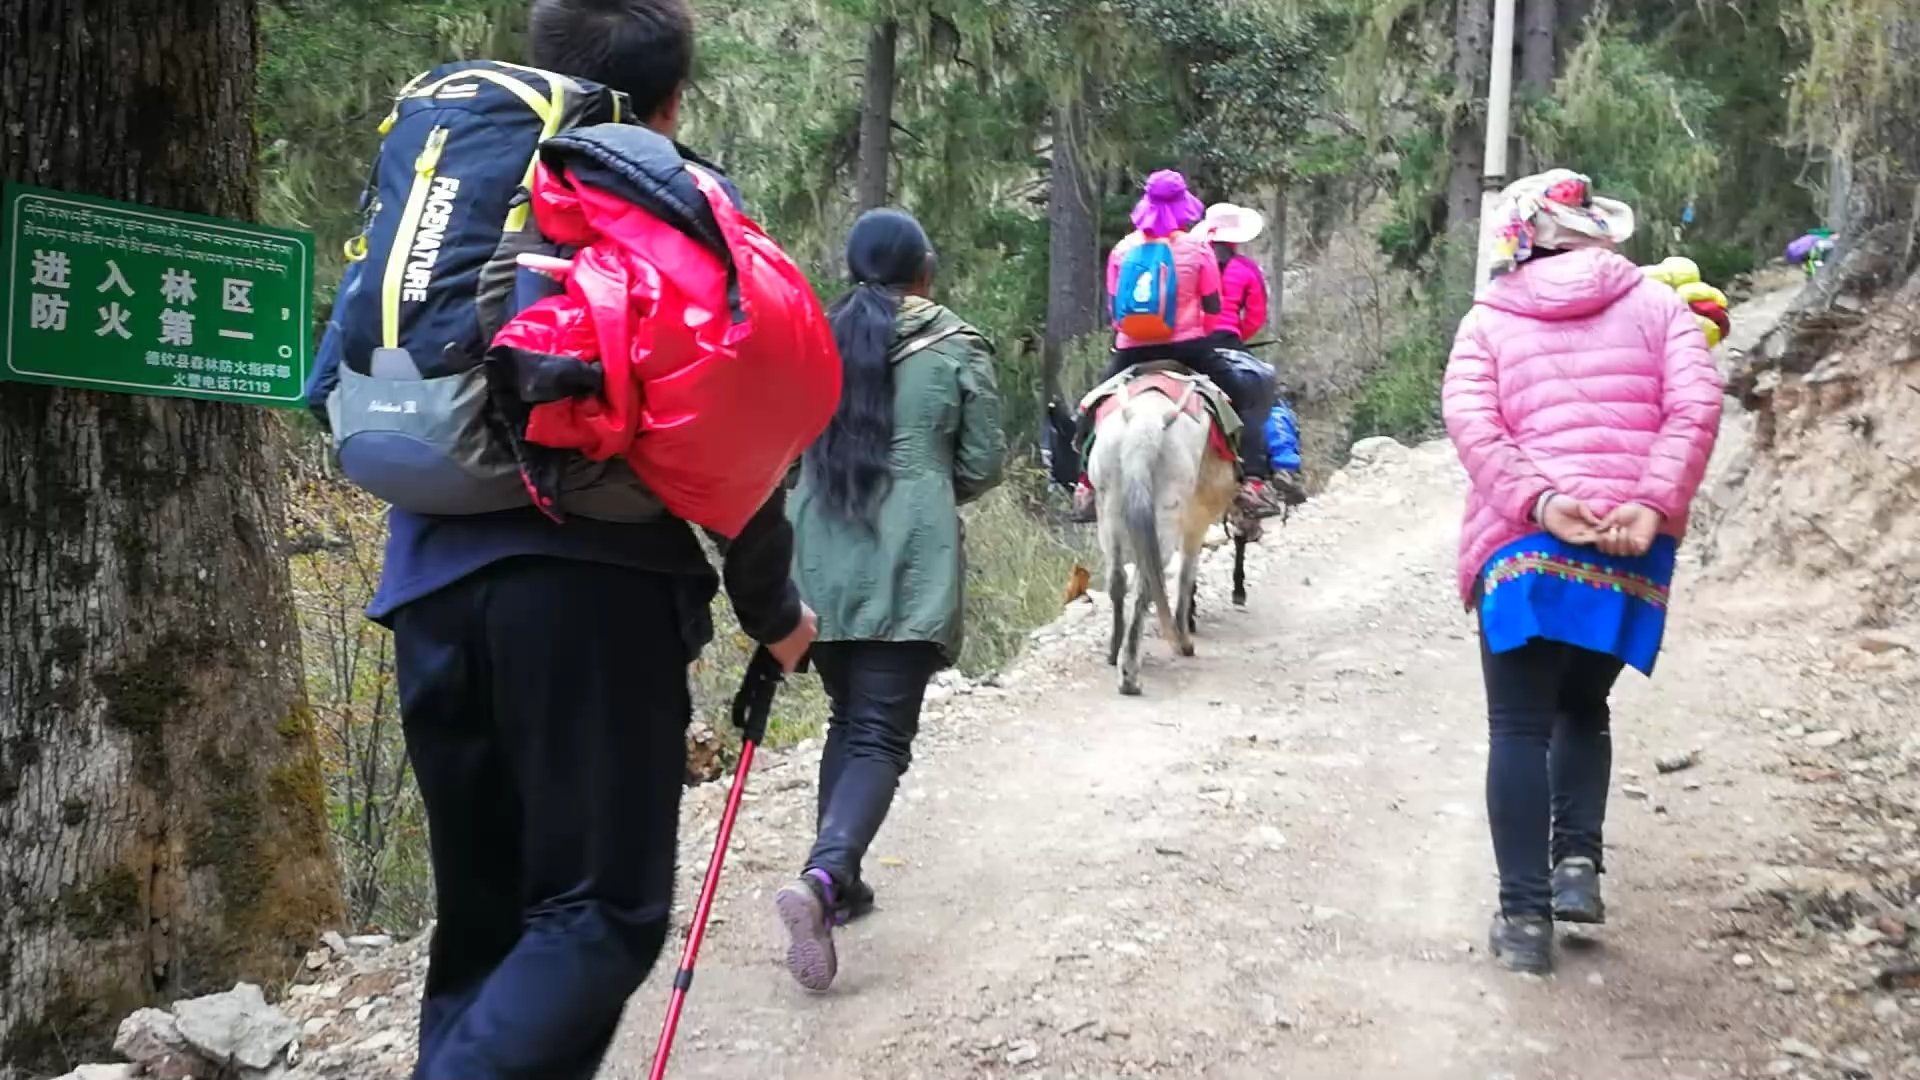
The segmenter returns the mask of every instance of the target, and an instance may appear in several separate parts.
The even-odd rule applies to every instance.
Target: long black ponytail
[[[889,358],[903,292],[923,281],[931,271],[931,247],[921,226],[912,216],[900,210],[878,209],[862,215],[849,234],[847,249],[848,269],[854,288],[835,303],[828,314],[843,367],[843,393],[833,421],[803,457],[806,477],[830,513],[844,520],[868,523],[892,486],[891,447],[894,431],[894,384]]]

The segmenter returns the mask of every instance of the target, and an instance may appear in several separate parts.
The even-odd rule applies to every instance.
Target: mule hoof
[[[1194,657],[1196,654],[1196,647],[1191,642],[1178,647],[1179,654],[1184,657]]]
[[[1119,691],[1123,696],[1141,696],[1141,688],[1137,681],[1123,679],[1120,684]]]
[[[1232,598],[1232,603],[1235,607],[1245,609],[1247,602],[1247,596],[1243,593],[1237,593]]]

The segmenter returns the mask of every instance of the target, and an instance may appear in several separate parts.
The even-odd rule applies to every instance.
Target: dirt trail
[[[1751,717],[1800,693],[1779,657],[1807,641],[1743,608],[1740,594],[1689,591],[1687,572],[1658,682],[1629,675],[1616,699],[1616,777],[1609,832],[1609,925],[1562,950],[1560,973],[1544,982],[1496,971],[1483,955],[1495,884],[1482,800],[1485,738],[1475,639],[1453,596],[1452,569],[1462,478],[1443,444],[1350,473],[1253,557],[1254,593],[1246,612],[1224,604],[1224,551],[1204,574],[1198,659],[1176,662],[1162,642],[1148,643],[1143,699],[1120,698],[1102,659],[1106,612],[1088,608],[1048,632],[1000,685],[944,699],[930,714],[903,796],[868,861],[882,910],[841,934],[841,977],[830,995],[807,996],[785,976],[770,906],[772,891],[799,866],[811,834],[815,749],[801,748],[756,772],[676,1057],[676,1077],[824,1080],[1037,1076],[1654,1078],[1761,1074],[1773,1057],[1781,998],[1715,953],[1713,898],[1799,826],[1775,749]],[[645,1076],[670,962],[634,1000],[607,1078]],[[682,862],[682,916],[698,888],[720,791],[694,792]],[[1655,758],[1700,746],[1707,752],[1700,768],[1658,777]]]

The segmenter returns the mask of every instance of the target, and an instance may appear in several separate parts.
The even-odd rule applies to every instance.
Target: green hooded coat
[[[958,507],[983,495],[1001,482],[1006,453],[990,344],[978,332],[945,307],[911,295],[902,301],[889,360],[894,366],[894,424],[891,486],[870,523],[844,520],[829,511],[803,474],[788,511],[795,528],[796,580],[803,598],[820,617],[819,641],[924,641],[939,644],[948,664],[958,661],[963,639],[963,595],[966,572]]]

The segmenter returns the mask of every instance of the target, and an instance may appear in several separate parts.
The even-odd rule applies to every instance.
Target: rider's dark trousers
[[[1229,398],[1242,423],[1242,435],[1239,441],[1240,461],[1243,474],[1250,477],[1268,477],[1271,471],[1264,438],[1266,415],[1271,407],[1271,388],[1252,385],[1231,364],[1221,357],[1212,340],[1195,340],[1114,350],[1109,367],[1102,377],[1103,382],[1138,364],[1157,361],[1175,361],[1213,381]]]

